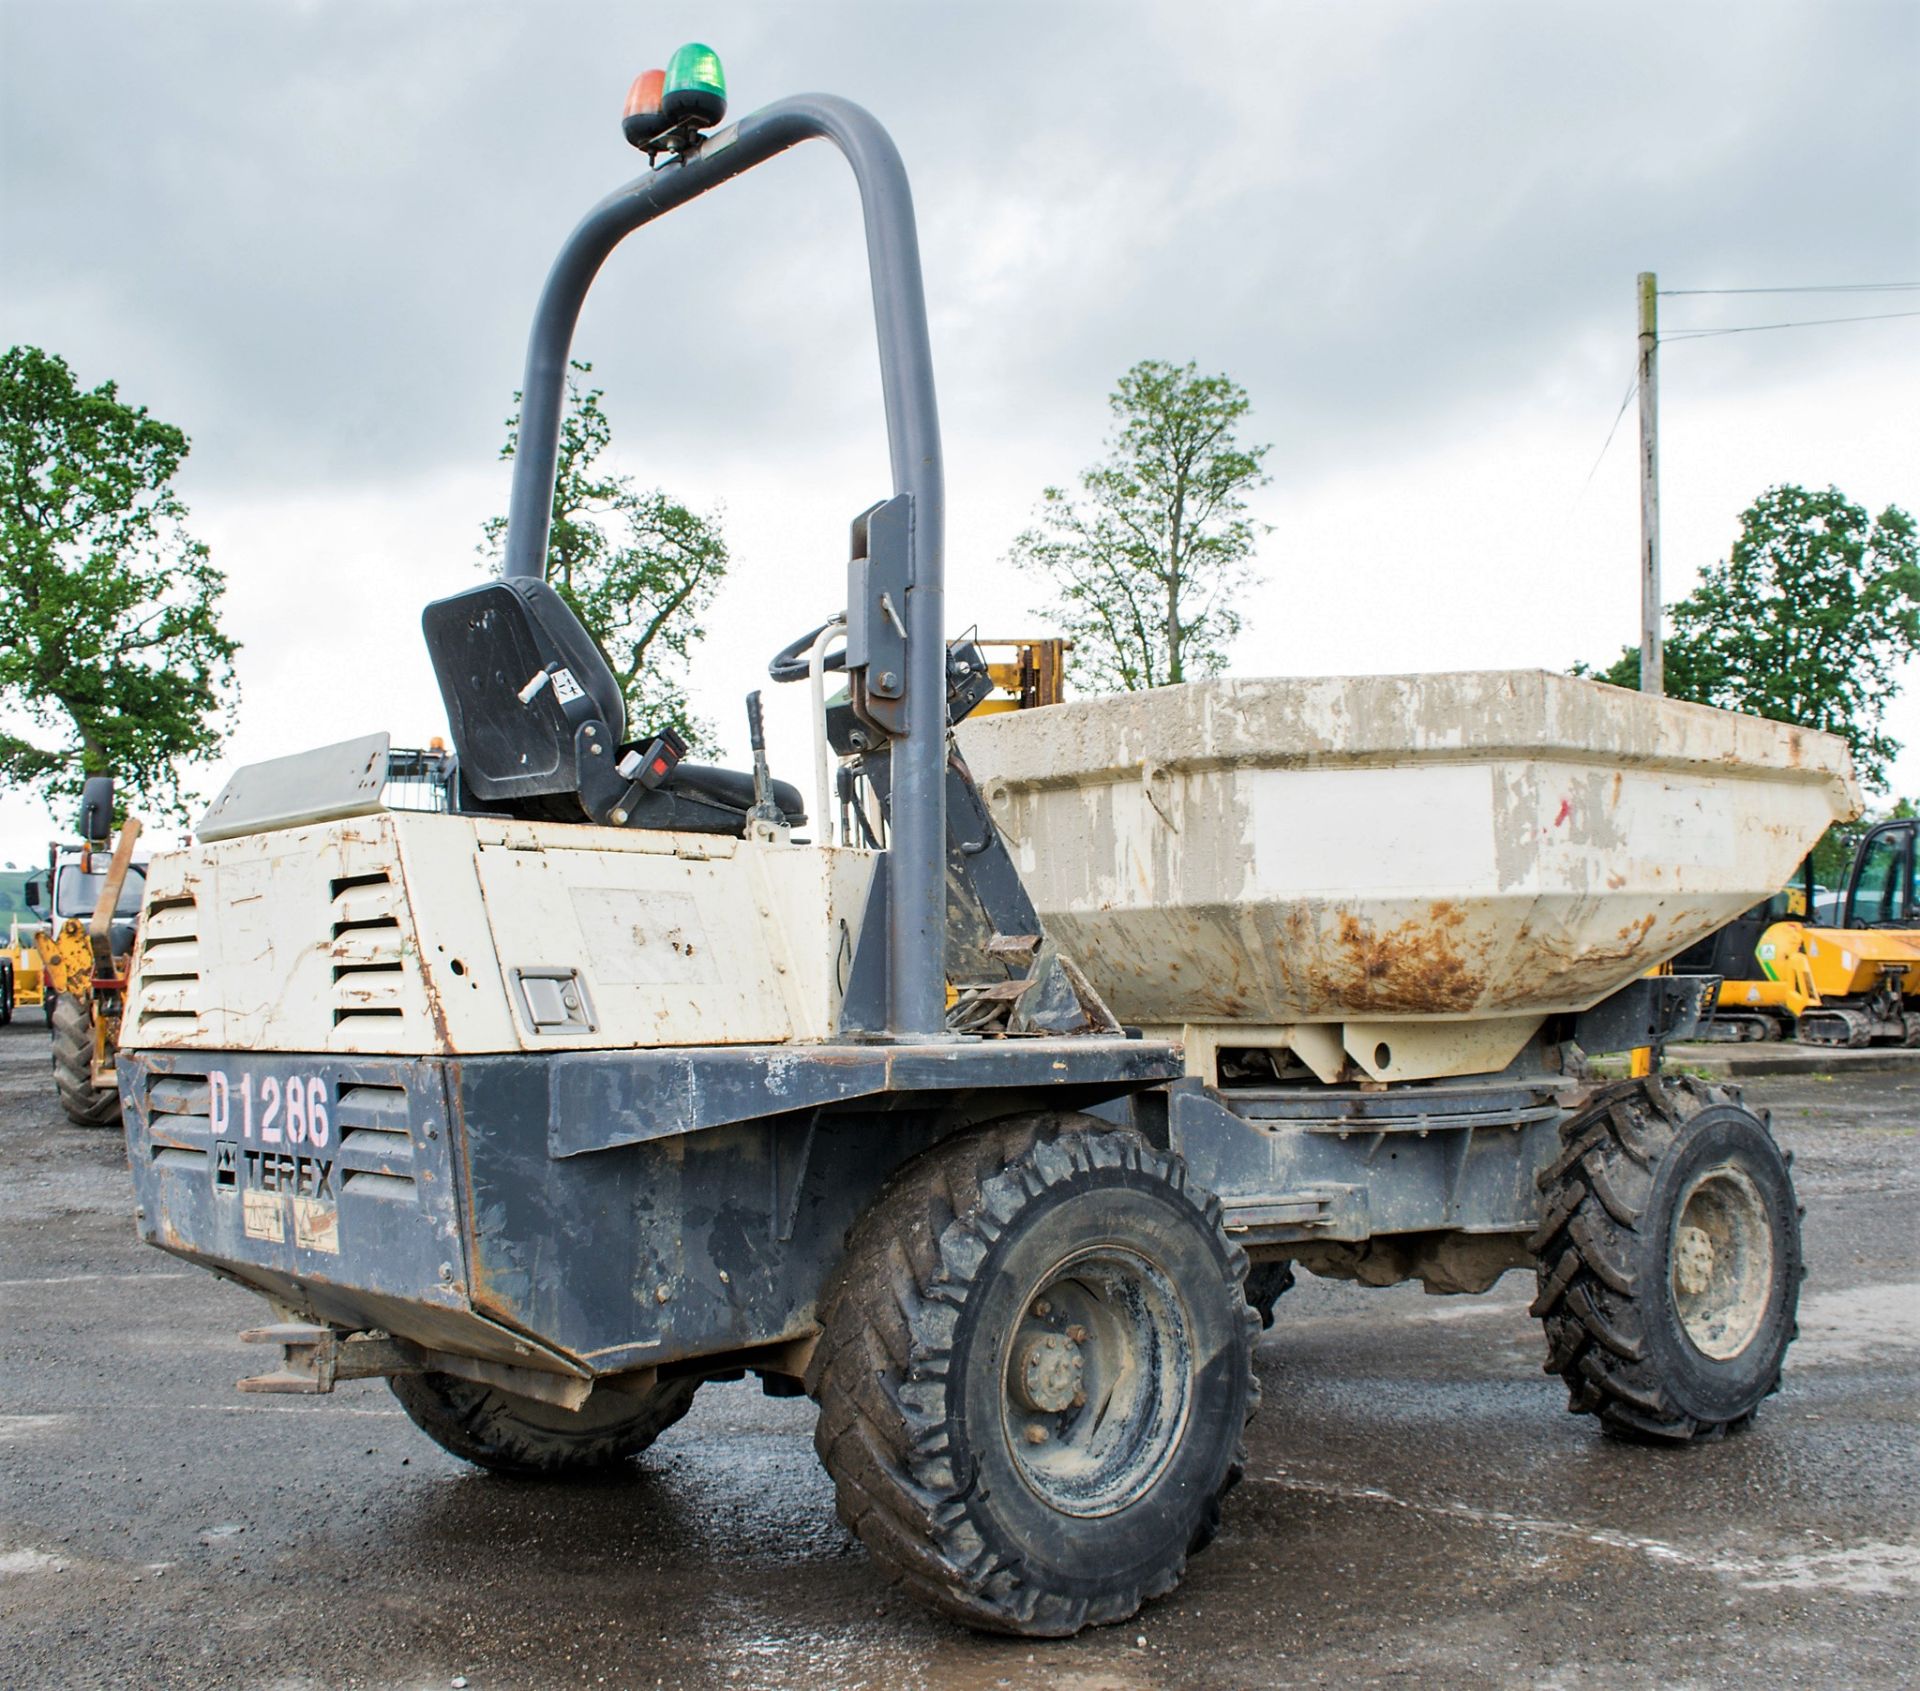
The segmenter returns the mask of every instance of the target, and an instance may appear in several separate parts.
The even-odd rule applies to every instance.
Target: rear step
[[[421,1371],[422,1365],[414,1348],[390,1337],[348,1333],[328,1325],[285,1322],[241,1332],[242,1343],[279,1345],[282,1349],[282,1363],[276,1370],[238,1380],[237,1389],[250,1393],[324,1394],[332,1391],[337,1380],[374,1377]]]
[[[339,1381],[428,1372],[450,1374],[571,1410],[578,1409],[595,1388],[594,1378],[518,1366],[433,1350],[377,1331],[349,1330],[320,1323],[287,1321],[241,1332],[242,1343],[279,1345],[283,1354],[280,1367],[236,1382],[242,1393],[330,1394]],[[651,1368],[632,1371],[607,1382],[611,1389],[632,1391],[650,1389],[656,1373]]]

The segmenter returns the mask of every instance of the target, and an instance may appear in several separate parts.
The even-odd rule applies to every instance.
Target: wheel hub
[[[1737,1163],[1727,1162],[1700,1172],[1682,1196],[1675,1221],[1670,1256],[1670,1281],[1674,1308],[1688,1340],[1704,1355],[1717,1361],[1727,1361],[1743,1353],[1763,1328],[1770,1299],[1774,1266],[1774,1240],[1766,1203],[1750,1176]]]
[[[1003,1415],[1008,1449],[1023,1480],[1046,1504],[1064,1514],[1088,1518],[1114,1514],[1153,1486],[1178,1445],[1194,1389],[1188,1314],[1164,1270],[1130,1248],[1108,1246],[1082,1250],[1060,1264],[1035,1287],[1003,1352]]]
[[[1086,1360],[1079,1344],[1063,1333],[1049,1333],[1031,1340],[1025,1347],[1016,1379],[1017,1393],[1028,1408],[1040,1413],[1058,1413],[1071,1407],[1083,1391]]]
[[[1714,1253],[1711,1237],[1698,1226],[1684,1225],[1677,1232],[1675,1247],[1675,1283],[1683,1293],[1695,1297],[1705,1294],[1712,1284]]]

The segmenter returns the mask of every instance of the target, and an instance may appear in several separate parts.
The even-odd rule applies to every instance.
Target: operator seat
[[[504,576],[436,601],[423,611],[423,632],[445,706],[457,761],[460,809],[526,818],[742,835],[754,792],[751,774],[678,762],[653,786],[618,771],[652,741],[628,743],[621,689],[602,650],[558,593],[542,579]],[[789,824],[805,821],[802,797],[789,783],[774,782],[773,797]]]

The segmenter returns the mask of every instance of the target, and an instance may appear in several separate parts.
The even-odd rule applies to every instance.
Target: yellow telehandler
[[[111,1126],[121,1119],[115,1068],[122,1006],[144,888],[144,865],[134,859],[141,826],[135,818],[125,821],[107,861],[100,861],[112,837],[113,781],[109,775],[88,778],[81,803],[80,845],[51,847],[45,887],[30,881],[25,892],[29,907],[46,909],[47,924],[35,939],[44,1006],[51,1031],[54,1078],[64,1112],[77,1126]]]

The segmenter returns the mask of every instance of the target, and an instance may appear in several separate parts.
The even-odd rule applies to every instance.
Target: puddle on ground
[[[1789,1555],[1776,1558],[1761,1571],[1742,1578],[1741,1584],[1748,1589],[1842,1590],[1861,1596],[1892,1597],[1920,1592],[1920,1546],[1873,1541],[1829,1551]]]
[[[1851,1290],[1826,1292],[1802,1299],[1798,1314],[1799,1336],[1789,1356],[1792,1366],[1870,1363],[1891,1353],[1920,1347],[1920,1283],[1868,1285]]]

